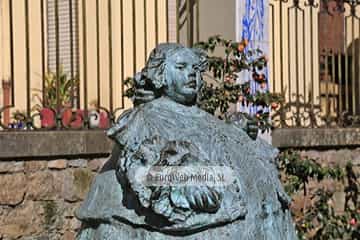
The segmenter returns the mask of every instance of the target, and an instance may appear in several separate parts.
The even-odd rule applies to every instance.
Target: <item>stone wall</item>
[[[49,239],[53,240],[62,239],[70,240],[75,238],[75,235],[80,226],[80,222],[74,217],[74,212],[86,195],[94,176],[101,168],[108,158],[94,158],[90,159],[64,159],[30,160],[0,160],[0,240],[21,239],[38,239],[44,240]]]
[[[113,145],[102,131],[54,131],[50,133],[36,131],[32,132],[0,133],[0,240],[20,239],[29,240],[41,240],[74,239],[76,233],[80,226],[80,222],[74,217],[74,210],[78,208],[88,192],[92,179],[105,163]],[[332,166],[336,165],[345,166],[348,161],[352,162],[358,175],[360,176],[360,129],[281,129],[273,132],[273,144],[282,149],[294,148],[299,150],[303,156],[308,156],[319,160],[323,165]],[[333,203],[337,211],[342,211],[344,205],[343,184],[331,181],[325,181],[321,186],[315,182],[311,183],[309,191],[320,187],[333,188],[337,192]],[[299,212],[304,205],[304,199],[300,196],[294,199],[293,206],[298,207]],[[67,156],[68,159],[61,158],[57,156]]]

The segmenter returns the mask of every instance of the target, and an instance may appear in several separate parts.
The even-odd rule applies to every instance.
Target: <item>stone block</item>
[[[53,173],[49,171],[41,171],[43,172],[38,172],[32,173],[29,175],[27,180],[28,182],[28,186],[27,199],[39,201],[40,200],[56,200],[58,197],[61,190],[61,187],[63,183],[59,179],[55,179],[54,173]]]
[[[40,212],[41,207],[38,202],[28,201],[24,201],[22,204],[12,209],[8,213],[6,218],[1,222],[0,227],[0,232],[7,238],[12,239],[16,239],[20,237],[22,239],[26,237],[31,237],[36,235],[44,231],[42,221],[41,210]]]
[[[0,161],[0,173],[8,173],[23,172],[24,170],[24,162],[22,161]]]
[[[69,165],[70,167],[79,168],[79,167],[83,168],[87,167],[87,160],[83,159],[78,159],[74,160],[69,160]]]
[[[66,160],[51,160],[53,161],[49,161],[48,164],[48,168],[51,169],[63,169],[67,168],[68,161]]]
[[[15,174],[10,174],[0,175],[0,205],[16,205],[22,202],[27,188],[27,182],[24,173],[13,173]]]
[[[88,192],[90,187],[90,185],[95,174],[89,169],[77,168],[75,169],[70,170],[72,171],[66,171],[66,177],[64,178],[62,191],[62,198],[67,201],[70,202],[74,202],[83,200]]]
[[[25,172],[33,172],[45,170],[47,166],[47,161],[37,160],[33,161],[26,161],[24,164]]]

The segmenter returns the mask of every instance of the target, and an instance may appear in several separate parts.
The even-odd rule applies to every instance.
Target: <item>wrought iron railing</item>
[[[335,127],[354,126],[360,123],[360,46],[359,42],[360,34],[360,1],[356,0],[272,0],[269,7],[272,62],[271,70],[272,91],[282,93],[285,99],[280,108],[272,117],[277,127]]]
[[[98,0],[94,1],[80,0],[42,0],[38,1],[22,0],[5,0],[1,3],[5,13],[0,31],[9,40],[2,43],[6,51],[2,52],[2,60],[8,68],[0,69],[1,76],[8,75],[3,80],[2,106],[0,106],[0,130],[79,129],[103,129],[108,127],[122,111],[132,104],[124,98],[124,81],[126,77],[131,76],[145,64],[149,51],[159,43],[169,41],[170,34],[176,34],[172,38],[178,41],[185,41],[190,47],[199,37],[199,0],[156,0],[152,1],[122,0]],[[176,16],[169,16],[171,1],[175,7]],[[169,22],[171,17],[176,20],[175,29],[169,29]],[[186,31],[186,39],[180,39],[180,31]]]

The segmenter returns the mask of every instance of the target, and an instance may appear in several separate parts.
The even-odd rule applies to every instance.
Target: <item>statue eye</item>
[[[181,70],[185,69],[186,65],[184,64],[177,64],[176,67],[177,69]]]

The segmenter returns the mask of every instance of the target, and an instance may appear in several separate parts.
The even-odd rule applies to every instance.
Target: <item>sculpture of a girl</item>
[[[263,239],[284,240],[296,238],[288,207],[290,201],[282,189],[274,163],[277,151],[262,140],[253,140],[237,125],[222,121],[198,108],[196,102],[202,83],[202,74],[206,69],[206,55],[198,49],[185,48],[181,45],[168,43],[159,45],[153,50],[145,67],[136,77],[135,87],[134,108],[123,113],[113,127],[108,130],[107,135],[115,141],[116,145],[107,166],[95,179],[86,200],[77,212],[77,216],[83,223],[83,227],[77,238],[81,240],[100,239],[238,239],[244,240]],[[157,184],[153,185],[140,179],[141,169],[149,170],[154,168],[162,170],[181,171],[186,168],[185,173],[192,174],[191,171],[223,172],[228,182],[221,184],[207,184],[203,181],[196,184]]]

